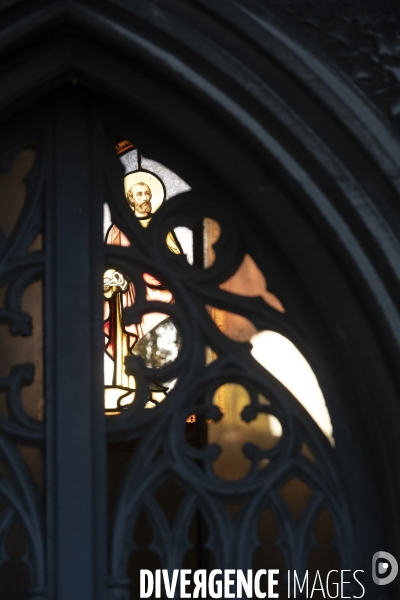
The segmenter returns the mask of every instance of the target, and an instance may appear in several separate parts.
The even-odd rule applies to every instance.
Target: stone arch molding
[[[354,442],[367,451],[366,488],[351,492],[360,506],[359,529],[371,511],[362,498],[369,489],[383,489],[381,504],[373,504],[384,520],[384,530],[373,532],[373,541],[384,539],[394,553],[399,546],[398,531],[392,525],[399,484],[396,468],[398,449],[398,362],[400,357],[399,270],[399,144],[384,118],[348,79],[272,13],[260,13],[257,2],[225,2],[216,6],[209,0],[195,2],[139,2],[128,8],[125,2],[17,2],[4,9],[0,27],[0,49],[5,66],[0,73],[0,107],[5,136],[11,136],[15,115],[23,115],[27,106],[47,106],[53,91],[67,82],[84,86],[99,100],[98,117],[107,106],[118,106],[118,116],[110,120],[119,128],[125,116],[138,111],[147,125],[137,129],[142,145],[151,147],[155,158],[169,164],[189,180],[199,179],[194,166],[181,158],[188,148],[195,161],[234,203],[246,202],[247,210],[279,248],[305,293],[304,312],[314,308],[332,337],[331,350],[339,372],[342,366],[337,354],[343,353],[345,362],[355,366],[346,370],[346,396],[353,399],[345,418],[354,425],[363,423],[356,442],[343,431],[343,448]],[[342,403],[332,401],[332,419],[340,422]],[[158,126],[164,131],[158,149],[146,137],[154,138]],[[351,473],[344,476],[349,484]]]

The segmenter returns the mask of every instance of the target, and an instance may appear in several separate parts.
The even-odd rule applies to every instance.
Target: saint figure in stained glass
[[[167,314],[152,312],[144,315],[140,324],[122,326],[122,310],[135,302],[135,286],[121,273],[113,269],[108,269],[104,275],[105,314],[104,319],[105,343],[105,406],[108,411],[119,410],[134,400],[135,388],[135,378],[125,373],[125,357],[133,353],[135,347],[144,358],[149,354],[143,344],[137,345],[146,335],[151,342],[157,336],[157,329],[160,324],[167,326],[172,324]],[[161,180],[154,174],[147,171],[140,170],[126,174],[124,182],[126,199],[133,212],[143,227],[148,227],[152,217],[165,200],[165,189]],[[146,300],[151,301],[161,301],[168,304],[173,302],[173,296],[160,281],[150,274],[144,272],[143,277],[146,284]],[[130,246],[128,238],[115,224],[111,224],[106,235],[106,243],[111,245]],[[150,385],[149,408],[165,398],[167,387],[154,383]],[[181,253],[180,244],[172,231],[168,236],[166,244],[173,253]]]

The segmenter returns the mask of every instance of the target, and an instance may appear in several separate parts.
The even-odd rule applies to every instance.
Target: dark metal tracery
[[[354,535],[350,509],[336,462],[335,451],[309,414],[284,386],[250,355],[251,344],[233,341],[220,331],[206,309],[206,304],[246,317],[260,330],[276,331],[295,341],[299,337],[286,317],[269,306],[259,297],[245,297],[220,289],[220,285],[236,272],[247,251],[247,241],[236,213],[193,192],[187,192],[171,199],[158,210],[146,230],[140,226],[127,205],[121,186],[122,173],[117,160],[109,153],[108,198],[112,220],[129,239],[130,247],[105,246],[106,267],[120,270],[134,285],[136,293],[135,303],[123,311],[123,324],[139,323],[144,314],[152,312],[167,313],[173,320],[183,340],[179,355],[171,364],[155,369],[146,367],[140,358],[132,355],[125,359],[126,372],[136,378],[135,400],[119,414],[108,418],[108,438],[114,443],[136,442],[135,451],[130,460],[114,507],[110,529],[109,582],[112,598],[129,598],[127,568],[132,553],[137,547],[132,533],[143,515],[147,516],[153,536],[150,547],[158,556],[163,568],[182,569],[185,555],[193,546],[189,530],[197,514],[201,516],[203,533],[202,550],[211,554],[219,568],[251,568],[253,553],[259,544],[257,527],[264,509],[271,509],[279,529],[279,546],[283,552],[286,568],[305,572],[310,549],[315,545],[314,531],[317,518],[324,508],[328,510],[334,523],[336,535],[335,541],[343,564],[351,564],[354,556]],[[207,433],[202,444],[189,444],[185,433],[186,420],[194,414],[199,423],[218,422],[223,415],[213,401],[216,390],[227,383],[238,384],[247,390],[251,402],[241,413],[242,422],[251,423],[261,413],[276,416],[282,427],[282,438],[272,449],[262,450],[250,441],[244,445],[243,452],[251,465],[246,475],[237,481],[227,481],[217,475],[212,465],[222,449],[216,444],[207,444]],[[165,241],[169,232],[180,226],[193,230],[207,218],[215,220],[221,226],[221,234],[214,246],[216,259],[208,270],[188,263],[185,256],[171,253]],[[297,523],[294,519],[279,490],[296,476],[312,490],[312,498]],[[179,487],[184,496],[172,525],[155,497],[161,486],[172,481]],[[144,273],[149,273],[162,282],[174,297],[174,304],[146,300]],[[177,378],[177,383],[161,404],[153,409],[146,408],[151,383],[160,383]],[[238,505],[241,509],[234,521],[230,518],[227,505]],[[209,365],[205,362],[206,347],[211,348],[217,358]],[[315,460],[305,457],[301,450],[305,443]],[[269,400],[268,405],[259,400],[261,395]],[[198,564],[204,563],[204,557],[198,556]]]
[[[23,391],[38,376],[32,363],[22,364],[18,361],[11,369],[8,375],[0,376],[0,391],[5,394],[5,410],[0,413],[0,462],[1,466],[0,489],[0,501],[2,508],[0,515],[0,562],[2,566],[9,562],[13,543],[11,537],[16,526],[21,529],[25,542],[25,550],[20,560],[26,563],[29,573],[29,597],[38,600],[46,596],[45,534],[44,515],[40,491],[26,462],[26,448],[44,448],[45,430],[43,421],[30,416],[23,401]],[[4,304],[0,311],[1,332],[3,349],[7,341],[6,325],[11,335],[21,339],[32,335],[32,315],[23,310],[23,297],[29,286],[34,282],[43,280],[44,274],[45,256],[42,249],[35,249],[34,242],[43,231],[43,204],[45,173],[42,146],[33,141],[38,139],[41,130],[31,125],[19,131],[14,129],[12,141],[5,136],[0,151],[2,172],[10,171],[14,160],[27,148],[36,154],[34,165],[21,182],[26,191],[22,206],[11,232],[7,237],[0,229],[1,244],[0,253],[0,287],[6,287]],[[17,196],[6,187],[2,218],[7,217],[7,206],[18,204]],[[42,356],[31,356],[33,362],[42,361]],[[34,404],[39,407],[40,397],[34,397]],[[18,360],[15,352],[9,356]],[[6,575],[2,583],[7,584]]]

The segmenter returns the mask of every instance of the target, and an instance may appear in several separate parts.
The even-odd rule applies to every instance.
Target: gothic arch
[[[0,73],[0,104],[6,135],[11,137],[16,117],[34,108],[38,111],[52,103],[53,92],[69,82],[85,89],[97,107],[91,119],[128,134],[126,123],[134,121],[132,131],[144,151],[175,169],[199,191],[207,194],[211,181],[215,200],[247,212],[247,222],[266,243],[253,248],[287,307],[293,327],[301,332],[298,343],[320,379],[336,429],[338,458],[350,494],[360,511],[355,518],[359,532],[369,522],[371,537],[364,549],[363,565],[380,543],[395,554],[399,547],[396,511],[399,482],[396,470],[398,447],[398,375],[400,316],[397,308],[399,251],[398,236],[399,144],[384,117],[326,57],[318,56],[284,21],[258,10],[257,4],[224,3],[221,7],[204,0],[196,2],[139,3],[129,10],[120,3],[84,2],[18,3],[4,11],[0,32],[0,47],[9,67]],[[272,267],[263,254],[266,248],[278,257]],[[370,526],[376,513],[384,520],[383,528]]]

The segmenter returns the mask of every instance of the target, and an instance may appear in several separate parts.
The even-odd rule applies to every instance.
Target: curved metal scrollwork
[[[196,514],[200,511],[209,535],[204,544],[213,554],[219,568],[250,568],[253,552],[259,543],[256,532],[261,513],[267,507],[271,509],[280,531],[279,545],[283,552],[287,568],[304,572],[309,552],[315,543],[313,534],[317,517],[323,507],[328,509],[335,526],[337,544],[343,564],[351,564],[354,548],[352,518],[336,463],[335,451],[310,415],[289,391],[252,357],[250,344],[231,340],[219,330],[205,306],[209,305],[246,317],[260,330],[267,329],[280,333],[295,342],[298,337],[285,316],[267,305],[261,298],[240,296],[221,289],[220,285],[236,272],[247,251],[239,217],[191,191],[170,199],[156,214],[146,229],[140,226],[127,205],[121,189],[121,171],[116,159],[110,156],[109,190],[117,190],[108,199],[113,222],[126,234],[130,247],[106,247],[106,265],[120,270],[133,282],[136,292],[135,304],[124,310],[124,324],[138,323],[146,312],[164,312],[172,318],[183,338],[179,355],[173,363],[158,369],[146,368],[140,358],[132,355],[125,360],[126,371],[137,379],[135,401],[118,415],[108,418],[108,439],[115,441],[139,440],[125,476],[115,508],[111,528],[110,567],[111,598],[128,598],[127,563],[134,549],[133,530],[141,513],[147,514],[153,534],[151,549],[157,553],[164,568],[181,568],[184,555],[190,545],[188,528]],[[217,444],[208,444],[198,447],[191,446],[185,437],[185,421],[191,414],[216,422],[221,418],[221,410],[212,402],[216,390],[227,383],[239,384],[247,390],[251,401],[241,413],[242,421],[250,423],[261,413],[276,416],[282,427],[281,439],[272,449],[263,450],[249,441],[242,449],[251,464],[247,474],[238,481],[224,480],[216,474],[212,464],[221,452]],[[205,218],[213,218],[221,227],[221,234],[214,246],[215,262],[208,270],[190,265],[184,256],[171,253],[165,242],[168,233],[178,226],[193,228]],[[314,493],[297,524],[279,491],[292,477],[299,477]],[[169,524],[153,495],[166,480],[173,480],[186,494],[173,524]],[[174,303],[169,305],[147,300],[143,273],[149,273],[161,281],[174,295]],[[150,381],[160,383],[177,377],[177,383],[161,404],[152,410],[145,408]],[[238,504],[241,508],[234,522],[229,516],[226,504]],[[205,349],[208,345],[217,357],[209,366],[205,361]],[[301,449],[305,442],[316,460],[311,460],[302,454]],[[260,394],[268,399],[268,404],[260,402]],[[268,460],[267,466],[261,469],[259,463]]]
[[[7,414],[0,414],[0,459],[3,474],[0,478],[0,499],[3,509],[0,515],[0,565],[10,560],[6,548],[8,537],[13,526],[17,524],[24,534],[25,550],[22,560],[27,563],[30,578],[29,597],[38,600],[46,597],[46,586],[43,509],[38,488],[16,444],[42,448],[44,444],[44,424],[28,415],[22,404],[21,393],[24,387],[30,385],[34,378],[34,364],[14,364],[8,376],[0,377],[0,391],[5,392]],[[32,332],[32,316],[23,311],[21,304],[24,292],[31,283],[44,279],[44,252],[30,249],[35,239],[43,230],[43,217],[42,198],[44,191],[43,163],[38,155],[40,151],[36,151],[36,158],[32,168],[24,179],[26,197],[21,211],[9,238],[0,229],[0,287],[7,286],[4,305],[0,310],[0,323],[8,325],[9,332],[14,336],[30,336]],[[11,152],[6,138],[1,149],[2,171],[9,171],[13,160],[19,151],[27,146],[27,142],[38,139],[38,132],[26,127],[20,137],[15,131],[12,142],[15,146]],[[13,203],[13,198],[6,198],[7,202]],[[32,136],[29,141],[25,138],[28,134]]]

